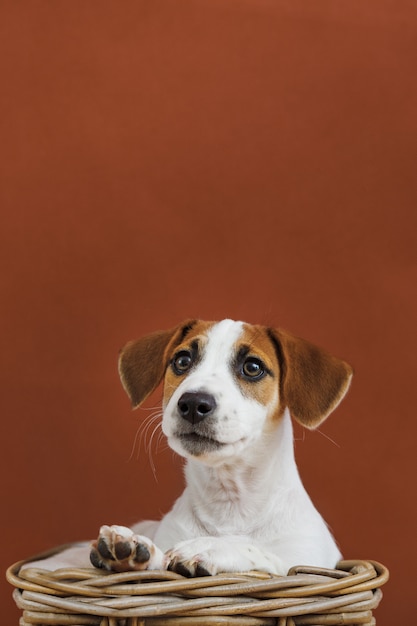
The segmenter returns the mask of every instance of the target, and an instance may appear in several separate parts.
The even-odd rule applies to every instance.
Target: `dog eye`
[[[249,357],[243,364],[242,371],[243,375],[247,378],[254,379],[259,379],[264,375],[265,371],[263,363],[258,359],[253,357]]]
[[[192,356],[190,352],[186,351],[181,351],[173,358],[172,364],[174,371],[178,374],[182,374],[186,372],[191,367],[192,363]]]

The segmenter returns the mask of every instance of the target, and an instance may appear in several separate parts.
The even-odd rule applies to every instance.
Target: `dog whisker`
[[[319,429],[316,429],[316,433],[317,432],[321,435],[328,440],[337,447],[340,448],[342,447],[335,441],[330,437],[324,433],[324,432]]]
[[[140,455],[140,451],[142,447],[142,442],[147,440],[150,429],[155,425],[155,422],[159,422],[156,427],[157,429],[160,425],[160,421],[162,416],[162,412],[159,406],[157,413],[153,413],[145,418],[144,422],[141,422],[136,432],[133,444],[132,449],[128,462],[130,462],[132,459],[136,450],[137,450],[136,458],[138,459]],[[149,447],[152,439],[152,435],[149,442],[145,444],[145,449],[149,454]]]
[[[166,440],[161,428],[158,434],[156,445],[157,449],[161,449],[160,448],[165,441],[165,443],[167,448]]]
[[[147,450],[151,469],[154,477],[155,482],[158,482],[156,471],[156,469],[153,457],[152,444],[153,438],[157,429],[158,429],[159,425],[158,423],[154,428],[151,435],[147,446]]]
[[[301,436],[299,437],[294,437],[294,440],[295,442],[299,441],[304,442],[306,437],[305,429],[301,431]]]
[[[138,444],[138,439],[141,432],[141,425],[137,430],[135,435],[131,451],[130,455],[127,461],[129,463],[130,463],[133,457],[135,451]],[[139,443],[139,448],[140,446],[140,441]]]

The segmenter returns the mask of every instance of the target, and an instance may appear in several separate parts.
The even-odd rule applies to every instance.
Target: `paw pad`
[[[127,529],[115,526],[111,527],[107,526],[103,526],[100,530],[99,538],[92,545],[90,555],[90,561],[94,567],[118,572],[145,569],[151,557],[150,547],[144,542],[149,541],[145,538],[140,538]]]

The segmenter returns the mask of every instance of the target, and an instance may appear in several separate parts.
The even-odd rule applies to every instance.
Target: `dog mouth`
[[[184,449],[186,451],[194,456],[197,456],[218,450],[226,444],[221,442],[209,435],[205,434],[204,435],[196,431],[185,433],[177,433],[176,436]]]

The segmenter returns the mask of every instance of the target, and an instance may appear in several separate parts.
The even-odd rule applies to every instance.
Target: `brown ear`
[[[353,372],[351,367],[345,362],[330,355],[323,350],[304,340],[282,330],[271,330],[270,335],[274,342],[276,347],[281,369],[281,404],[288,407],[292,416],[303,425],[308,428],[313,429],[323,422],[338,405],[345,395],[349,387]]]
[[[129,342],[121,351],[119,358],[119,372],[122,384],[132,403],[133,408],[137,408],[146,398],[161,382],[168,364],[166,356],[167,347],[174,341],[179,344],[195,322],[189,321],[166,331],[158,331],[134,341]]]

